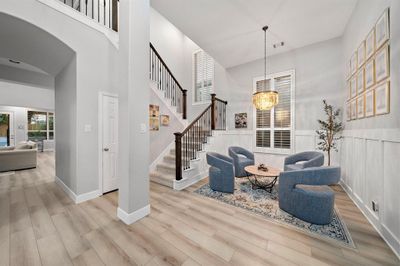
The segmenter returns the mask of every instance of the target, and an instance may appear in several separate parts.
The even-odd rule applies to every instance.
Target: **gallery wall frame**
[[[348,64],[347,81],[346,85],[348,91],[346,105],[347,121],[362,119],[386,114],[390,113],[390,11],[388,7],[381,15],[368,33],[365,39],[360,42],[356,49],[351,55]]]
[[[371,58],[370,60],[366,62],[365,67],[365,88],[366,90],[370,88],[374,85],[375,85],[375,62],[374,58]]]
[[[365,117],[371,117],[375,115],[375,91],[376,90],[372,89],[365,92]]]
[[[390,81],[386,81],[377,85],[375,89],[375,114],[377,115],[381,115],[388,114],[390,111]]]
[[[357,119],[361,119],[365,117],[365,101],[364,94],[363,94],[356,98],[357,106]]]
[[[366,53],[366,58],[367,60],[372,57],[376,49],[375,48],[375,27],[373,27],[373,28],[368,34],[365,41]]]
[[[383,48],[378,51],[377,52],[375,56],[375,79],[377,83],[378,83],[384,79],[388,78],[390,74],[390,66],[389,57],[390,59],[389,52],[389,45],[385,45]]]
[[[389,40],[390,36],[390,31],[389,26],[390,28],[389,17],[389,9],[386,9],[382,15],[380,17],[376,23],[375,28],[376,35],[375,39],[375,43],[376,49],[378,49],[382,46]]]

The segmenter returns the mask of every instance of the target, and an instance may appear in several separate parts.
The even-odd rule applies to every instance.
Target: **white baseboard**
[[[101,194],[99,190],[95,190],[90,192],[78,195],[77,196],[75,203],[77,204],[93,199],[98,197],[102,195]]]
[[[208,173],[207,172],[203,172],[193,177],[187,178],[185,178],[179,181],[175,180],[174,179],[173,188],[175,190],[182,190],[208,177]]]
[[[118,207],[117,214],[118,218],[126,224],[128,225],[133,223],[141,219],[150,214],[150,205],[146,205],[146,206],[129,214],[125,212],[125,211]]]
[[[396,256],[400,259],[400,242],[391,231],[387,229],[385,225],[381,224],[379,220],[374,217],[376,215],[372,215],[369,210],[361,200],[360,198],[355,195],[352,191],[350,187],[348,187],[342,180],[338,183],[343,189],[349,197],[362,213],[368,221],[374,228],[392,250]]]
[[[55,179],[56,184],[58,184],[68,196],[72,199],[75,204],[78,204],[98,197],[102,194],[97,190],[86,193],[78,195],[75,194],[61,179],[56,176]]]

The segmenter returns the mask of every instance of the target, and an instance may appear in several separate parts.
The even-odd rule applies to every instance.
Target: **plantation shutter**
[[[274,133],[274,148],[287,149],[291,149],[291,104],[291,76],[289,75],[287,76],[279,77],[275,78],[275,89],[279,94],[279,103],[274,109],[274,128],[276,129]]]
[[[256,110],[256,147],[270,148],[271,146],[271,110]],[[271,82],[270,80],[260,80],[256,82],[256,91],[258,92],[268,90],[270,90]]]
[[[255,110],[255,133],[256,141],[255,139],[256,148],[264,148],[284,150],[289,150],[293,147],[291,142],[293,133],[292,126],[292,83],[293,78],[292,74],[287,74],[283,75],[271,75],[271,78],[266,81],[264,79],[256,80],[255,87],[256,92],[273,89],[277,91],[279,95],[279,103],[271,110],[265,111]]]
[[[194,72],[195,94],[195,102],[200,102],[209,101],[211,98],[210,94],[213,93],[214,68],[214,62],[213,58],[203,51],[199,51],[194,54]]]

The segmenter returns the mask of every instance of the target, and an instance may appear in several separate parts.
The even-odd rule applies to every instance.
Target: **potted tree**
[[[316,131],[319,138],[318,147],[321,151],[327,152],[328,158],[328,167],[331,163],[331,150],[338,151],[337,141],[342,138],[340,134],[343,130],[343,126],[341,121],[339,119],[340,113],[340,109],[336,109],[331,105],[330,105],[323,99],[324,111],[326,115],[326,120],[318,120],[319,126],[320,124],[320,129]]]

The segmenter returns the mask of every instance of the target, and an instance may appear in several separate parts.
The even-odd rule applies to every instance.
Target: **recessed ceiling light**
[[[16,64],[20,64],[22,62],[14,60],[10,59],[9,58],[9,62]]]
[[[282,42],[277,43],[273,44],[273,48],[277,48],[282,47],[286,44],[282,41]]]

